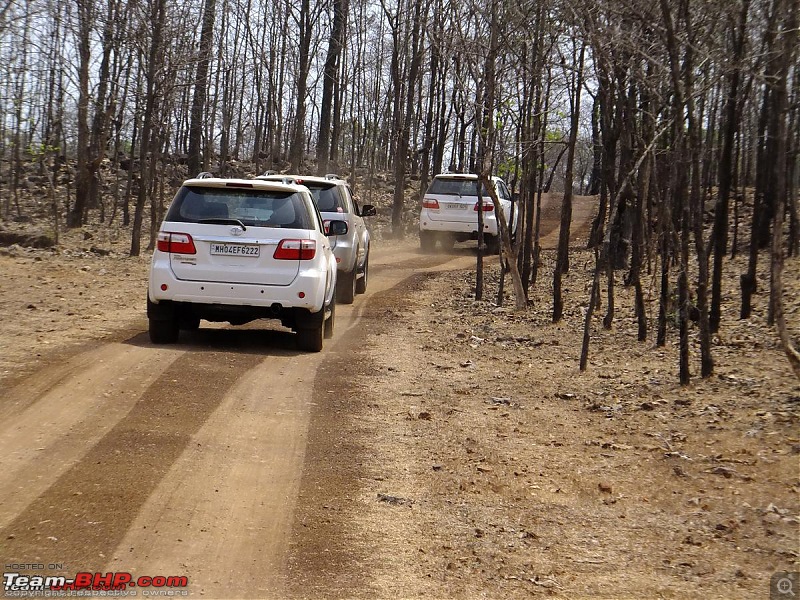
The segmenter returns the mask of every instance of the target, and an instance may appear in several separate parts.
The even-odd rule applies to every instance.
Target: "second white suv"
[[[483,230],[485,243],[490,253],[497,253],[500,245],[500,235],[495,209],[487,190],[481,189],[481,204],[478,198],[478,176],[474,174],[440,174],[435,176],[424,196],[419,219],[419,236],[422,251],[433,251],[438,240],[443,248],[451,249],[455,243],[478,238],[478,210],[483,209]],[[497,177],[490,178],[500,202],[506,221],[513,235],[516,230],[517,220],[513,210],[515,208],[512,196],[503,180]]]
[[[331,220],[326,227],[306,187],[273,182],[238,179],[218,179],[204,173],[196,178],[185,181],[174,197],[159,231],[150,269],[147,304],[150,338],[153,343],[175,343],[181,329],[196,329],[202,320],[226,322],[237,325],[261,318],[277,319],[296,332],[298,349],[309,351],[321,351],[324,337],[332,337],[335,311],[336,261],[328,235],[347,235],[348,225],[342,220]]]
[[[376,215],[376,208],[370,204],[359,206],[346,181],[333,174],[324,176],[284,175],[268,172],[256,179],[270,181],[280,181],[304,186],[309,189],[325,222],[336,219],[345,221],[348,225],[348,232],[344,235],[331,236],[331,245],[337,261],[338,267],[337,301],[343,304],[352,304],[355,294],[365,292],[367,287],[369,266],[370,234],[363,217]]]

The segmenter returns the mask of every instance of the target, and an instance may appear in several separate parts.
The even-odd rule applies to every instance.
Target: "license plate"
[[[448,209],[462,210],[467,208],[467,204],[458,203],[454,203],[450,202],[452,203],[445,203],[445,207]]]
[[[260,249],[258,245],[231,244],[223,243],[212,243],[210,246],[210,252],[212,255],[233,256],[259,257],[260,253]]]

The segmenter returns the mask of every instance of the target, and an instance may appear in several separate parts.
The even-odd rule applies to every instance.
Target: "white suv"
[[[301,186],[254,180],[214,178],[204,172],[196,178],[185,181],[170,205],[160,229],[150,268],[147,305],[150,340],[155,343],[175,343],[181,329],[197,329],[202,319],[239,325],[260,318],[280,319],[283,325],[297,331],[297,348],[308,351],[321,351],[324,337],[332,337],[335,309],[336,261],[327,235],[345,235],[349,226],[342,220],[332,220],[326,228],[308,190]]]
[[[451,249],[456,241],[461,242],[472,239],[477,239],[479,202],[478,197],[478,176],[474,174],[440,174],[435,176],[424,196],[419,221],[419,233],[421,249],[425,251],[433,251],[438,240],[444,249]],[[500,241],[497,218],[492,201],[487,190],[481,189],[484,239],[490,253],[497,253]],[[503,180],[497,177],[490,177],[501,204],[506,221],[513,236],[517,227],[514,202],[512,196]]]
[[[344,304],[353,304],[355,294],[360,294],[366,291],[368,279],[370,240],[370,234],[363,217],[376,215],[376,208],[369,204],[360,207],[346,181],[333,174],[323,176],[285,175],[268,172],[256,179],[270,181],[282,181],[305,186],[309,189],[326,224],[333,219],[344,220],[348,225],[348,234],[341,236],[331,236],[331,244],[338,263],[337,302]]]

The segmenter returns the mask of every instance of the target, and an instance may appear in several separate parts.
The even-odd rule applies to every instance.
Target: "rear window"
[[[432,194],[462,196],[477,196],[477,180],[472,180],[457,178],[434,178],[429,187],[427,193]],[[481,188],[481,196],[488,197],[488,193],[484,187]]]
[[[164,220],[173,222],[210,223],[228,219],[235,220],[250,226],[302,229],[314,229],[314,222],[309,214],[301,195],[295,192],[276,192],[257,189],[223,188],[207,188],[183,186],[178,192]]]
[[[335,186],[314,185],[308,182],[302,182],[309,189],[314,199],[315,204],[320,212],[334,212],[343,213],[345,210],[341,202],[341,197],[339,192]]]

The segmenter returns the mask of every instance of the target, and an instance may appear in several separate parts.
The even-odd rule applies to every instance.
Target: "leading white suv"
[[[346,181],[333,174],[328,174],[324,176],[284,175],[268,172],[256,178],[260,180],[289,182],[307,187],[310,191],[317,207],[326,223],[334,219],[344,220],[348,225],[347,235],[331,236],[331,244],[338,263],[337,302],[344,304],[353,304],[355,294],[365,293],[367,287],[369,266],[370,234],[363,217],[376,215],[376,210],[373,205],[367,204],[360,207]]]
[[[487,190],[481,189],[481,204],[478,199],[478,176],[474,174],[440,174],[435,176],[424,196],[419,221],[419,234],[421,249],[425,251],[433,251],[438,240],[443,248],[451,249],[455,243],[477,238],[478,230],[478,209],[482,206],[484,239],[489,252],[497,253],[500,243],[498,224],[494,206]],[[504,217],[512,234],[516,231],[517,220],[514,214],[513,198],[504,181],[496,176],[490,178],[503,210]]]
[[[345,235],[348,227],[343,220],[331,220],[327,230],[308,190],[301,186],[254,180],[214,178],[205,172],[196,178],[185,181],[172,201],[160,229],[150,268],[147,305],[150,339],[155,343],[175,343],[181,329],[197,329],[202,319],[239,325],[260,318],[273,318],[297,332],[297,345],[301,350],[320,351],[324,337],[332,337],[335,311],[336,260],[327,235]]]

